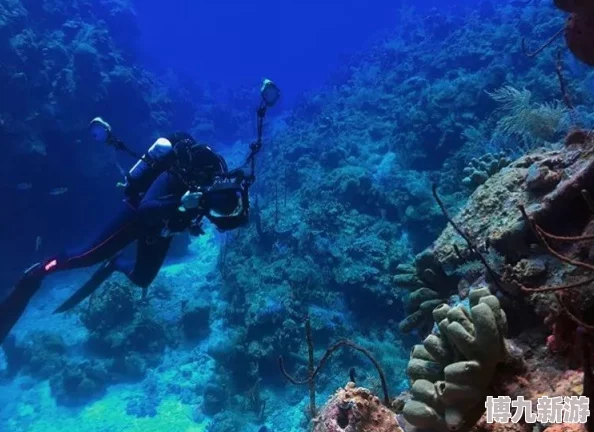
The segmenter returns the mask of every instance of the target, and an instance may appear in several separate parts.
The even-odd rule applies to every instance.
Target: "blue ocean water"
[[[125,191],[117,185],[138,159],[90,137],[88,123],[99,115],[110,123],[114,135],[134,153],[143,154],[156,139],[180,130],[209,145],[234,168],[242,165],[257,134],[257,115],[262,79],[272,79],[281,90],[280,102],[268,109],[254,185],[249,190],[251,213],[248,225],[225,232],[206,220],[201,235],[175,235],[162,266],[145,291],[117,271],[89,298],[64,315],[52,312],[93,275],[100,261],[47,276],[0,350],[0,432],[90,431],[289,432],[308,430],[309,388],[290,384],[277,365],[281,355],[290,374],[305,378],[308,372],[305,321],[309,316],[316,360],[337,340],[348,337],[372,353],[386,373],[390,394],[395,397],[409,388],[406,370],[411,348],[432,327],[425,322],[406,333],[399,324],[410,314],[410,292],[398,274],[435,240],[447,223],[431,195],[431,185],[437,182],[451,212],[461,208],[478,185],[515,158],[536,147],[558,148],[572,119],[564,104],[557,74],[556,49],[562,49],[562,71],[581,126],[593,127],[594,72],[567,50],[562,39],[533,59],[521,52],[522,37],[533,51],[559,29],[567,16],[546,0],[521,1],[435,2],[270,0],[245,1],[63,0],[0,0],[0,136],[4,151],[0,171],[4,203],[0,217],[0,297],[8,297],[25,269],[36,262],[62,264],[65,256],[83,256],[104,246],[104,242],[88,243],[104,230],[120,231],[106,224],[121,211]],[[363,356],[344,348],[335,353],[316,378],[317,408],[355,372],[357,383],[381,394],[376,368]],[[142,225],[138,244],[153,244],[156,235]],[[122,254],[134,260],[137,245],[130,245]],[[70,248],[82,248],[78,254],[68,255]]]

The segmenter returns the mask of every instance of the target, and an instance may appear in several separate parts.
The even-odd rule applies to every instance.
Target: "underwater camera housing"
[[[199,202],[197,206],[203,210],[194,220],[189,229],[192,235],[198,235],[203,232],[200,225],[203,217],[207,217],[220,230],[229,230],[242,226],[247,222],[249,214],[249,189],[255,180],[255,156],[262,148],[263,124],[267,109],[274,106],[280,98],[281,92],[278,86],[272,81],[268,79],[264,79],[260,88],[261,101],[257,113],[257,139],[249,145],[250,152],[242,167],[229,171],[225,163],[224,172],[214,176],[211,185],[207,186],[201,185],[188,175],[187,171],[181,170],[174,166],[166,168],[169,172],[179,178],[188,188],[184,198],[194,194]],[[106,144],[126,153],[152,166],[157,165],[154,161],[136,153],[127,147],[125,143],[113,134],[111,125],[101,117],[96,117],[87,125],[94,140]],[[222,210],[220,209],[209,209],[209,198],[214,198],[215,194],[234,198],[227,201],[231,206],[221,211],[212,212],[208,210]],[[189,151],[197,150],[204,146],[197,145],[196,148],[190,147]],[[179,207],[180,212],[185,211],[184,205]]]

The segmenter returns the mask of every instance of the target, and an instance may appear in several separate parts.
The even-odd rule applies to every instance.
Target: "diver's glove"
[[[192,192],[188,191],[181,197],[181,206],[177,208],[179,211],[184,212],[188,210],[200,208],[202,197],[203,196],[202,192]]]
[[[117,182],[116,187],[123,189],[124,195],[128,198],[136,198],[143,193],[139,186],[138,182],[133,182],[135,181],[129,177],[131,176],[126,175],[123,181]]]

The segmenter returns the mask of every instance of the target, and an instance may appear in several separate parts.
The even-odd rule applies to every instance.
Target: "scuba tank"
[[[166,138],[158,138],[148,150],[129,171],[126,175],[126,185],[125,192],[127,196],[134,196],[146,192],[150,186],[160,174],[164,171],[171,160],[173,155],[173,144]]]

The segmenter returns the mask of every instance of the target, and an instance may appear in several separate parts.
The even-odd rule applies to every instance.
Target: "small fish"
[[[38,252],[40,250],[42,243],[42,238],[41,236],[37,236],[36,241],[35,248],[35,252]]]
[[[66,187],[58,187],[60,188],[55,188],[50,191],[50,195],[55,196],[62,195],[68,191],[68,188]]]
[[[36,153],[42,156],[47,156],[47,150],[46,145],[42,142],[38,140],[35,141],[30,143],[30,149],[31,153]]]
[[[23,191],[32,189],[32,184],[30,183],[22,182],[24,183],[20,183],[16,186],[17,190],[19,190]]]

